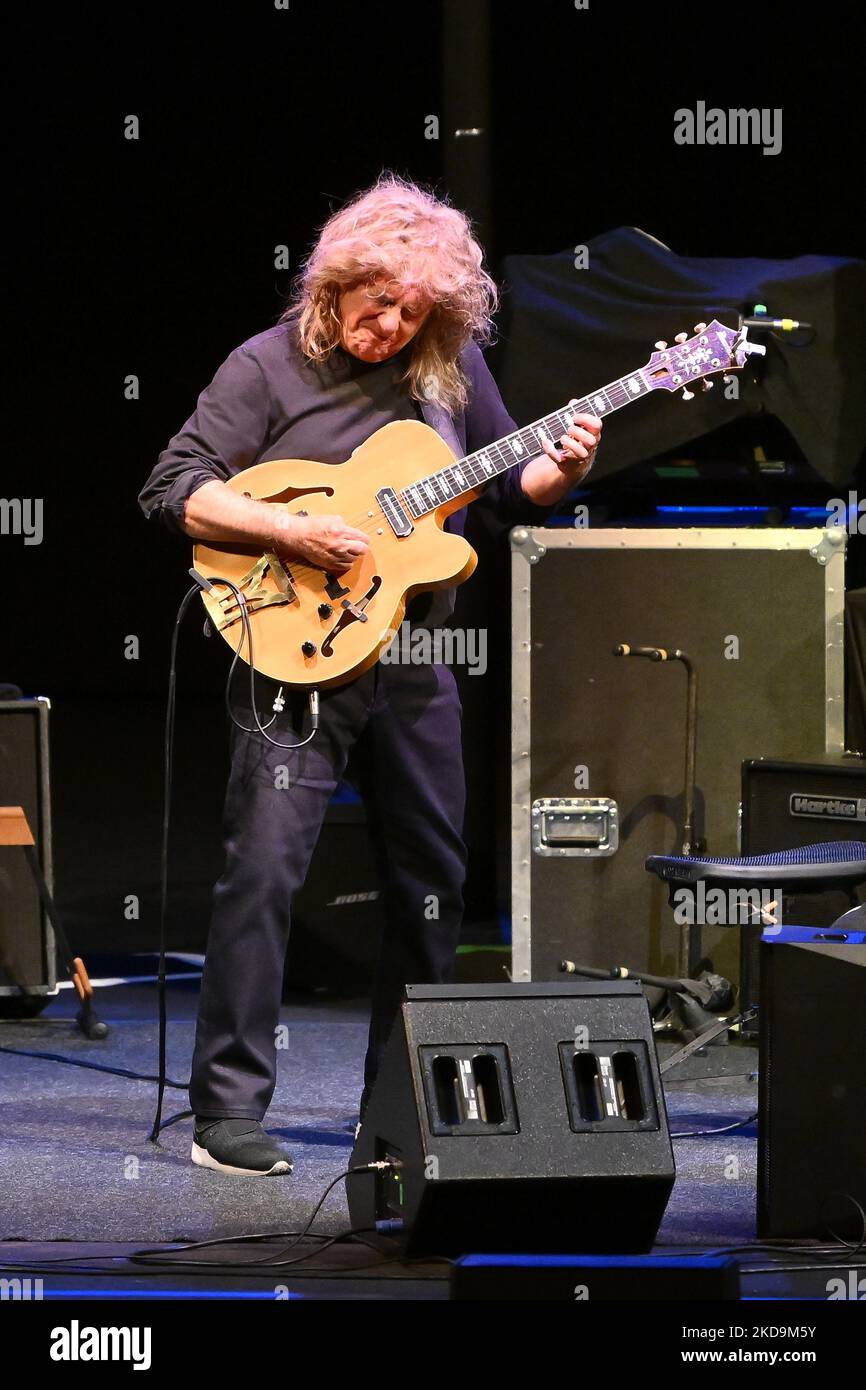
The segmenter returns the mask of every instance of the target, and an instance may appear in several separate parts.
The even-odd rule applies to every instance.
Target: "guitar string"
[[[475,457],[527,432],[535,433],[536,426],[544,426],[555,418],[561,424],[560,417],[570,410],[574,413],[592,413],[590,408],[598,397],[608,397],[608,393],[618,391],[623,397],[614,403],[608,398],[608,409],[603,414],[612,413],[657,388],[647,383],[642,374],[653,364],[647,364],[612,381],[582,397],[553,410],[541,418],[515,430],[470,455],[456,460],[426,477],[431,478],[454,467],[459,467]],[[447,502],[474,490],[495,476],[502,475],[521,462],[528,461],[518,457],[501,468],[496,468],[494,475],[484,475],[468,487],[451,496],[435,500],[427,512],[420,514],[415,520],[436,510]],[[372,535],[380,529],[377,518],[370,518],[369,512],[356,518],[343,518],[347,524]],[[732,369],[736,364],[732,362],[715,368],[709,367],[695,373],[678,384],[688,385],[701,377]],[[636,395],[627,389],[626,382],[638,377],[643,382],[646,389]],[[427,479],[420,479],[400,490],[400,495],[404,496],[409,487],[417,487]],[[368,520],[375,520],[375,527],[371,531],[365,524]],[[678,345],[683,350],[689,347],[689,342]],[[561,435],[553,435],[553,440],[557,442]],[[307,566],[317,570],[318,566]]]
[[[569,409],[574,413],[585,413],[579,408],[590,403],[590,398],[579,398],[573,406],[567,406],[551,412],[547,415],[527,426],[522,427],[508,435],[461,459],[455,459],[452,464],[446,466],[437,472],[443,472],[452,467],[459,467],[475,457],[476,453],[483,453],[500,445],[507,440],[528,431],[535,433],[535,426],[545,424],[555,416],[559,417]],[[321,574],[329,572],[323,567],[306,560],[297,560],[286,556],[282,563],[292,577],[296,574],[307,572],[316,580]],[[385,529],[379,525],[380,518],[369,516],[369,508],[367,513],[354,519],[342,518],[346,523],[372,537]],[[424,516],[434,513],[447,502],[469,494],[490,480],[490,475],[484,475],[467,488],[449,498],[443,498],[436,501],[428,511],[417,516],[413,516],[413,520],[419,520]],[[525,460],[516,457],[511,463],[506,463],[504,468],[496,470],[493,476],[501,476]],[[345,577],[356,564],[363,559],[362,555],[356,557],[348,567],[336,576],[339,580]],[[625,393],[624,389],[625,399],[617,406],[612,405],[608,413],[639,397]],[[593,397],[605,393],[615,385],[622,384],[617,381],[593,393]],[[424,479],[420,479],[407,486],[419,486]],[[405,496],[406,488],[400,490],[400,495]],[[387,520],[383,511],[382,518]],[[432,474],[427,477],[436,476]]]
[[[550,412],[536,421],[515,430],[470,455],[458,459],[427,477],[432,478],[450,468],[458,467],[474,458],[476,454],[484,453],[528,432],[535,434],[537,426],[545,426],[554,419],[561,425],[561,418],[568,410],[574,413],[592,413],[591,408],[597,397],[607,397],[608,409],[603,414],[612,413],[656,388],[646,382],[643,374],[652,364],[647,364],[614,380],[588,394]],[[492,475],[483,475],[468,487],[449,497],[434,500],[433,505],[423,515],[430,514],[445,503],[474,490],[495,476],[506,472],[524,460],[518,456]],[[732,363],[716,367],[705,368],[689,377],[683,377],[682,385],[688,385],[700,377],[732,369]],[[371,519],[368,512],[357,518],[343,518],[347,523],[372,535],[364,523]],[[626,383],[635,378],[641,379],[645,388],[636,395],[628,389]],[[409,487],[419,487],[426,479],[420,479],[400,491],[403,497]],[[612,400],[610,393],[618,392],[622,396],[622,400]],[[684,349],[688,347],[688,343],[678,345]],[[552,440],[557,441],[561,436],[554,435]],[[380,530],[377,517],[375,530]]]
[[[448,469],[460,467],[473,459],[476,455],[498,447],[502,443],[509,439],[529,431],[535,433],[535,426],[544,425],[555,417],[563,416],[569,408],[573,413],[583,413],[582,406],[591,404],[589,398],[579,398],[573,406],[568,405],[552,412],[529,425],[520,428],[461,459],[454,459],[452,463],[437,472],[444,472]],[[324,566],[317,565],[307,560],[280,557],[285,568],[293,578],[297,574],[307,572],[316,579],[324,573],[328,572]],[[346,524],[364,532],[372,538],[376,534],[382,533],[384,529],[379,523],[383,519],[387,520],[383,511],[381,518],[370,517],[369,508],[367,513],[354,519],[343,518]],[[439,499],[425,512],[411,518],[418,520],[437,511],[446,503],[470,494],[490,480],[491,475],[484,475],[466,488],[448,498]],[[520,463],[528,460],[516,458],[510,463],[506,463],[505,468],[497,469],[492,476],[502,476]],[[341,580],[364,556],[356,556],[349,567],[336,576]],[[408,487],[419,486],[424,480],[420,479],[400,490],[400,495],[404,497]],[[592,394],[599,395],[611,389],[617,383],[610,383],[606,387]],[[628,394],[622,404],[638,397]],[[619,407],[611,405],[609,413]],[[426,475],[431,478],[437,475]],[[475,464],[476,469],[481,465]]]
[[[607,396],[618,389],[623,398],[614,402],[608,399],[608,409],[598,413],[609,414],[638,399],[657,388],[646,383],[642,375],[649,365],[642,367],[617,379],[581,398],[576,398],[573,406],[569,403],[491,443],[461,459],[455,459],[447,466],[399,490],[403,498],[410,487],[419,487],[425,481],[453,468],[459,468],[479,455],[497,448],[511,439],[529,432],[535,434],[537,426],[546,426],[555,419],[561,425],[561,418],[569,409],[574,413],[593,413],[592,408],[596,398]],[[518,456],[500,468],[496,468],[493,474],[484,474],[465,488],[449,497],[436,498],[427,511],[411,518],[416,520],[437,510],[446,503],[470,492],[528,459]],[[369,512],[356,518],[343,518],[346,523],[371,535],[380,530],[378,518],[369,518]],[[732,369],[729,364],[715,368],[707,368],[684,380],[679,384],[687,385],[703,376]],[[642,380],[646,389],[636,395],[628,390],[625,383],[634,377]],[[369,530],[365,523],[370,520],[375,520],[373,531]],[[557,443],[561,435],[552,435],[552,442]],[[540,455],[531,455],[532,459],[543,455],[543,449]]]
[[[507,435],[460,459],[454,459],[451,463],[425,477],[432,478],[453,468],[460,468],[475,459],[477,455],[496,449],[507,440],[534,430],[535,426],[540,426],[566,413],[568,406],[553,411],[529,425],[521,427]],[[496,468],[493,474],[482,474],[478,479],[473,481],[468,488],[464,488],[448,497],[439,498],[434,501],[427,512],[412,517],[414,521],[437,510],[446,503],[476,490],[494,477],[503,475],[521,463],[536,457],[544,456],[543,452],[526,457],[516,457],[501,468]],[[346,523],[371,535],[380,529],[380,518],[370,517],[369,511],[356,518],[343,518]],[[589,413],[590,398],[581,398],[572,409],[574,413]],[[399,490],[400,495],[405,495],[409,488],[419,486],[427,479],[421,478]],[[632,400],[639,398],[630,394],[617,406],[612,406],[605,413],[609,413]],[[375,524],[372,530],[364,524],[371,521]],[[552,436],[554,444],[560,436]],[[580,409],[585,403],[587,411]],[[596,391],[593,395],[599,395],[602,391]],[[481,466],[476,462],[473,466],[477,468]],[[603,390],[610,389],[611,384]]]
[[[617,387],[622,394],[623,399],[613,404],[608,400],[609,409],[603,414],[612,413],[627,404],[642,397],[654,388],[650,386],[636,395],[627,391],[625,383],[630,377],[641,377],[645,367],[617,379],[581,398],[577,398],[574,403],[554,410],[539,419],[508,434],[461,459],[455,459],[426,478],[432,478],[453,468],[459,468],[474,459],[476,455],[485,453],[500,446],[512,438],[519,437],[528,432],[536,436],[537,426],[545,426],[555,418],[561,425],[561,418],[569,409],[573,414],[582,413],[590,413],[589,408],[594,402],[596,397],[605,396]],[[412,520],[419,520],[438,511],[445,504],[473,492],[494,477],[503,475],[522,462],[529,462],[529,458],[524,460],[519,456],[502,468],[496,468],[493,475],[484,475],[457,493],[435,500],[427,511],[416,516],[412,515]],[[356,518],[343,518],[347,525],[362,531],[371,537],[385,529],[379,525],[380,517],[370,517],[369,508],[367,513]],[[316,578],[323,573],[329,572],[325,568],[310,561],[286,557],[283,563],[292,574],[307,572]],[[399,490],[399,496],[404,497],[410,487],[419,487],[427,479],[419,479]],[[364,556],[356,556],[352,563],[336,577],[343,578]],[[711,374],[711,370],[705,369],[688,380],[697,380],[698,376]],[[731,370],[733,363],[721,368],[714,371]],[[557,442],[561,436],[552,436],[553,442]],[[542,455],[531,455],[530,458],[545,456],[542,451]],[[476,463],[473,467],[481,466]]]

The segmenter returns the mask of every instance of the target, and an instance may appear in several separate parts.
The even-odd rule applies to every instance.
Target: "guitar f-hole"
[[[365,595],[354,604],[344,599],[343,604],[343,610],[337,622],[327,636],[322,644],[321,651],[322,656],[327,657],[333,655],[333,645],[334,641],[342,631],[356,621],[367,622],[367,616],[363,611],[381,586],[382,581],[380,576],[374,574],[369,588]]]

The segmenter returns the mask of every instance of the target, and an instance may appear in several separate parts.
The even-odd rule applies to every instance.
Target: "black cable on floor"
[[[150,1083],[160,1080],[158,1075],[138,1073],[129,1069],[111,1066],[82,1059],[69,1057],[64,1055],[14,1047],[2,1044],[0,1050],[11,1054],[45,1060],[119,1076],[125,1079],[144,1081]],[[167,1078],[164,1084],[168,1087],[183,1090],[188,1090],[188,1082],[181,1083]]]
[[[835,1246],[825,1247],[807,1247],[781,1242],[777,1245],[764,1242],[723,1247],[715,1249],[698,1249],[693,1252],[700,1257],[727,1254],[762,1254],[780,1253],[790,1257],[801,1254],[805,1258],[819,1258],[836,1259],[844,1253],[851,1259],[856,1259],[866,1249],[866,1227],[864,1233],[857,1245],[853,1247],[841,1238]]]
[[[172,1261],[154,1262],[131,1270],[112,1268],[78,1268],[80,1264],[91,1259],[105,1260],[105,1256],[80,1256],[78,1261],[47,1261],[36,1264],[0,1264],[0,1269],[7,1273],[42,1274],[47,1270],[84,1278],[165,1278],[172,1276]],[[303,1278],[350,1279],[359,1273],[398,1264],[406,1266],[440,1264],[451,1266],[454,1262],[450,1257],[431,1255],[408,1257],[398,1251],[392,1254],[382,1250],[381,1258],[372,1263],[337,1269],[307,1270]],[[283,1262],[283,1268],[296,1266],[314,1258],[333,1246],[341,1243],[362,1244],[373,1250],[377,1248],[361,1238],[369,1232],[365,1227],[345,1230],[331,1237],[313,1236],[308,1239],[325,1241],[323,1245],[294,1260]],[[243,1262],[230,1264],[211,1262],[197,1262],[196,1267],[200,1274],[208,1274],[218,1278],[235,1277],[247,1267]],[[266,1278],[271,1271],[269,1265],[256,1265],[256,1278]],[[178,1267],[180,1277],[184,1274],[186,1266],[182,1264]],[[128,1256],[119,1255],[113,1258],[123,1262]]]
[[[704,1076],[669,1078],[662,1083],[665,1090],[669,1085],[684,1084],[697,1084],[704,1081],[720,1079],[729,1080],[757,1080],[758,1072],[754,1069],[748,1073],[715,1073]]]
[[[747,1117],[718,1128],[699,1131],[670,1132],[670,1138],[705,1137],[727,1133],[747,1125],[758,1119],[758,1112]]]
[[[310,1228],[331,1191],[342,1181],[352,1174],[367,1173],[380,1170],[365,1164],[353,1167],[337,1175],[327,1186],[319,1199],[302,1231],[293,1237],[285,1250],[291,1250],[310,1233]],[[189,1243],[179,1247],[179,1253],[203,1249],[230,1243],[235,1244],[246,1241],[266,1239],[283,1239],[283,1233],[256,1234],[243,1236]],[[133,1263],[147,1264],[152,1256],[157,1256],[161,1259],[165,1258],[165,1250],[143,1250],[135,1252],[126,1257]],[[294,1263],[270,1256],[264,1261],[244,1261],[242,1268],[249,1269],[262,1264],[269,1268]],[[172,1263],[185,1268],[190,1265],[194,1267],[208,1266],[209,1262],[196,1260],[175,1259],[172,1251]],[[341,1237],[314,1237],[318,1239],[325,1239],[328,1246]],[[278,1250],[277,1255],[284,1253]]]

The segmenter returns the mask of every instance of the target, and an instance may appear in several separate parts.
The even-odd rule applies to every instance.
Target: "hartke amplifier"
[[[651,1249],[673,1185],[675,1170],[649,1012],[640,986],[630,981],[515,985],[407,986],[406,998],[388,1043],[349,1167],[376,1161],[394,1165],[383,1172],[350,1175],[346,1181],[352,1227],[390,1231],[402,1239],[408,1252],[453,1256],[469,1252],[642,1252]]]
[[[815,843],[866,839],[866,765],[861,759],[850,757],[811,762],[788,762],[766,759],[746,760],[742,766],[742,854],[749,855],[771,853]],[[827,927],[852,904],[846,891],[838,890],[815,894],[785,894],[781,919],[789,925]],[[744,1009],[758,1003],[761,927],[746,925],[740,929],[740,1004]]]
[[[845,943],[786,940],[784,928],[775,938],[766,934],[761,943],[761,976],[757,1220],[760,1237],[811,1237],[823,1240],[836,1236],[857,1243],[863,1236],[863,1213],[866,1209],[866,1069],[866,944]],[[808,935],[791,928],[789,936]]]
[[[682,663],[616,659],[614,648],[623,643],[686,652],[698,673],[695,821],[709,856],[737,855],[742,762],[757,755],[809,762],[844,752],[843,616],[845,536],[840,527],[828,530],[696,528],[523,528],[512,529],[512,979],[555,979],[563,957],[600,969],[618,965],[677,975],[680,929],[669,904],[666,885],[643,869],[647,856],[682,852],[687,678]],[[702,929],[702,949],[720,973],[735,980],[739,969],[739,932],[709,924]]]
[[[55,940],[22,848],[11,846],[0,849],[0,1013],[3,997],[18,996],[20,985],[36,994],[47,995],[56,991]],[[43,874],[53,888],[49,766],[49,701],[44,698],[0,701],[0,804],[22,806],[35,839]]]

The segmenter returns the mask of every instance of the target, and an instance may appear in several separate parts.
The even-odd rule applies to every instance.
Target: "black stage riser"
[[[451,1277],[451,1296],[453,1300],[490,1301],[559,1301],[596,1303],[600,1301],[660,1302],[737,1300],[740,1296],[739,1271],[734,1259],[719,1256],[625,1257],[589,1260],[581,1256],[561,1257],[528,1256],[516,1258],[505,1256],[473,1256],[457,1261]]]

